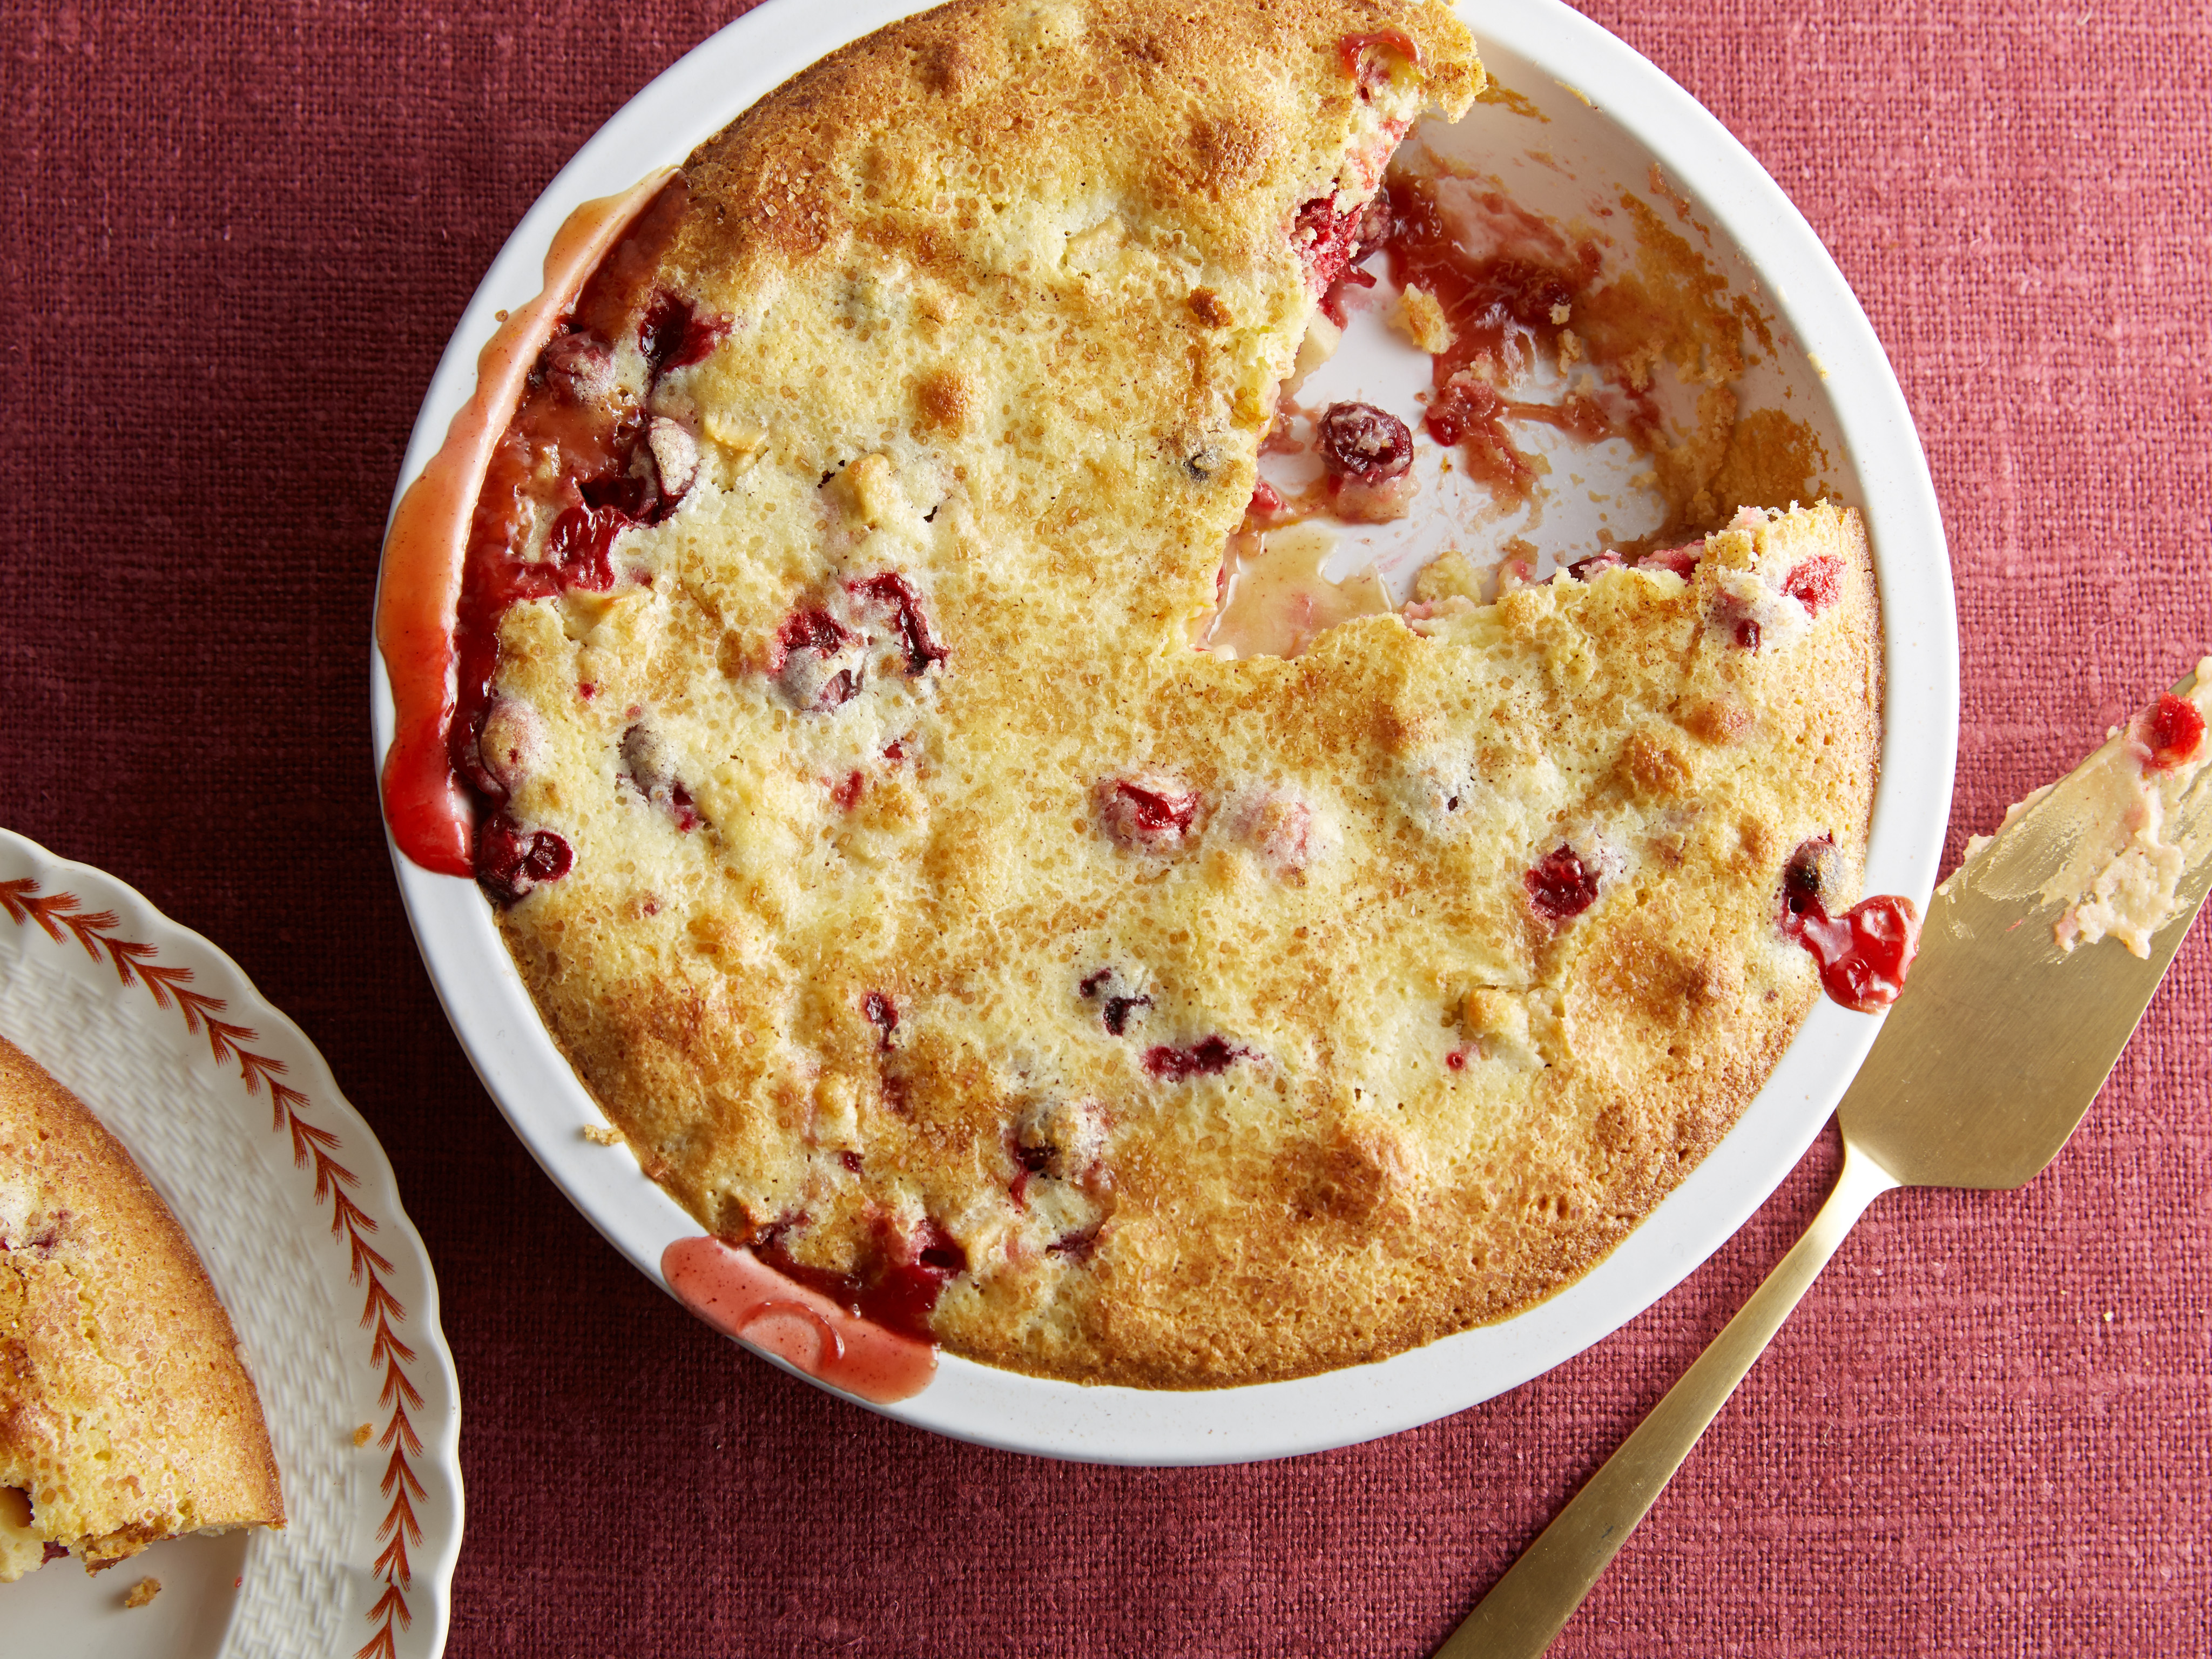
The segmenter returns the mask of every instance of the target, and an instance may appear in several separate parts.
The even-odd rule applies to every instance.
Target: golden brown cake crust
[[[149,1543],[181,1533],[284,1521],[278,1477],[256,1392],[238,1357],[236,1337],[187,1237],[123,1148],[74,1096],[11,1044],[0,1038],[0,1485],[27,1496],[31,1537],[66,1545],[93,1571],[131,1557]]]
[[[505,911],[503,931],[550,1029],[644,1165],[711,1229],[817,1273],[870,1277],[888,1260],[957,1260],[928,1327],[954,1352],[1036,1373],[1164,1388],[1252,1383],[1374,1359],[1529,1306],[1611,1250],[1735,1121],[1818,992],[1812,962],[1775,928],[1782,867],[1801,842],[1830,835],[1854,873],[1872,797],[1879,667],[1873,573],[1856,516],[1827,507],[1745,519],[1707,542],[1692,575],[1626,568],[1337,627],[1295,659],[1226,659],[1189,647],[1316,295],[1302,249],[1316,200],[1356,213],[1405,125],[1425,106],[1457,113],[1481,85],[1471,42],[1440,6],[974,3],[890,28],[801,75],[691,158],[690,213],[653,283],[726,324],[711,351],[651,387],[649,411],[696,434],[698,478],[667,522],[623,534],[623,580],[508,612],[494,719],[514,819],[562,836],[576,864]],[[1596,885],[1588,909],[1547,914],[1529,878],[1566,848]],[[1348,70],[1344,38],[1395,30],[1419,50],[1381,49],[1379,80]],[[1818,612],[1783,590],[1814,559],[1835,579]],[[921,633],[883,596],[890,575],[914,596]]]

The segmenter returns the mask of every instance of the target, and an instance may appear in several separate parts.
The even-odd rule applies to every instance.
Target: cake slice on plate
[[[12,1582],[59,1553],[73,1553],[94,1572],[167,1537],[285,1520],[278,1474],[255,1388],[240,1359],[234,1328],[183,1230],[121,1146],[75,1096],[4,1038],[0,1038],[0,1582]]]

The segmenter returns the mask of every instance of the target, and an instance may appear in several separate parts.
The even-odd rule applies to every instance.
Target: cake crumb
[[[1435,604],[1453,597],[1462,597],[1479,602],[1484,599],[1482,574],[1475,569],[1462,551],[1449,549],[1418,573],[1413,594],[1418,602]]]
[[[1391,325],[1419,349],[1433,355],[1449,351],[1455,337],[1439,301],[1431,292],[1415,284],[1405,288],[1390,317]]]
[[[586,1139],[597,1145],[607,1146],[622,1145],[622,1137],[618,1132],[610,1127],[599,1125],[587,1125],[583,1127],[582,1133]]]
[[[374,1435],[373,1424],[362,1423],[353,1432],[352,1440],[355,1446],[360,1447],[367,1445]]]
[[[144,1607],[152,1601],[161,1589],[161,1580],[149,1577],[141,1580],[125,1594],[122,1603],[125,1607],[134,1609]]]

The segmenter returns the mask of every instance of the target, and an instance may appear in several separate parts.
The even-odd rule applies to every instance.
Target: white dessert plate
[[[1783,409],[1818,441],[1826,492],[1863,513],[1881,576],[1887,723],[1865,888],[1926,899],[1936,874],[1951,793],[1959,702],[1955,614],[1942,526],[1923,455],[1894,375],[1846,282],[1780,189],[1712,116],[1647,60],[1556,0],[1467,0],[1460,7],[1495,81],[1513,94],[1480,104],[1452,128],[1424,131],[1439,149],[1492,175],[1515,200],[1559,218],[1611,216],[1631,194],[1683,238],[1770,326],[1741,386],[1747,406]],[[1827,1118],[1871,1042],[1876,1022],[1822,1002],[1735,1130],[1627,1241],[1586,1278],[1525,1314],[1387,1360],[1291,1382],[1208,1392],[1159,1393],[1038,1380],[946,1357],[933,1385],[886,1413],[963,1439],[1055,1457],[1164,1465],[1246,1461],[1349,1444],[1431,1420],[1504,1391],[1581,1352],[1651,1304],[1712,1253],[1778,1186]],[[402,485],[419,474],[473,387],[477,354],[502,314],[538,294],[544,250],[568,212],[683,157],[763,94],[826,52],[918,7],[875,0],[830,10],[796,0],[770,0],[696,49],[620,110],[556,179],[507,241],[462,318],[427,396],[402,471]],[[427,963],[465,1048],[518,1134],[580,1209],[656,1284],[663,1249],[702,1230],[623,1153],[585,1139],[601,1116],[548,1036],[498,937],[489,907],[465,880],[427,873],[394,853],[399,881]],[[1446,536],[1479,561],[1514,533],[1573,558],[1655,527],[1656,507],[1640,496],[1629,465],[1555,467],[1540,519],[1482,517],[1478,501],[1433,491],[1393,549],[1345,538],[1328,569],[1334,577],[1374,556],[1401,597],[1412,571]],[[1301,393],[1308,404],[1361,394],[1405,410],[1428,362],[1394,338],[1370,303],[1352,317],[1341,349]],[[372,714],[380,760],[393,735],[390,682],[372,651]]]
[[[180,1221],[233,1321],[259,1394],[282,1479],[288,1525],[163,1542],[93,1578],[73,1559],[54,1561],[0,1591],[0,1654],[96,1659],[208,1659],[313,1653],[372,1659],[435,1659],[445,1646],[462,1523],[457,1376],[439,1324],[436,1284],[422,1243],[403,1210],[386,1157],[303,1033],[261,997],[231,959],[112,878],[0,830],[0,1030],[82,1098],[130,1152]],[[126,1608],[125,1594],[149,1577],[161,1587],[148,1605]]]

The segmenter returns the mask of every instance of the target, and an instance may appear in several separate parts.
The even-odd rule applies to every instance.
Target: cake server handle
[[[1834,1189],[1807,1231],[1695,1363],[1436,1651],[1436,1659],[1534,1659],[1546,1650],[1875,1197],[1901,1184],[1845,1137],[1844,1163]]]

